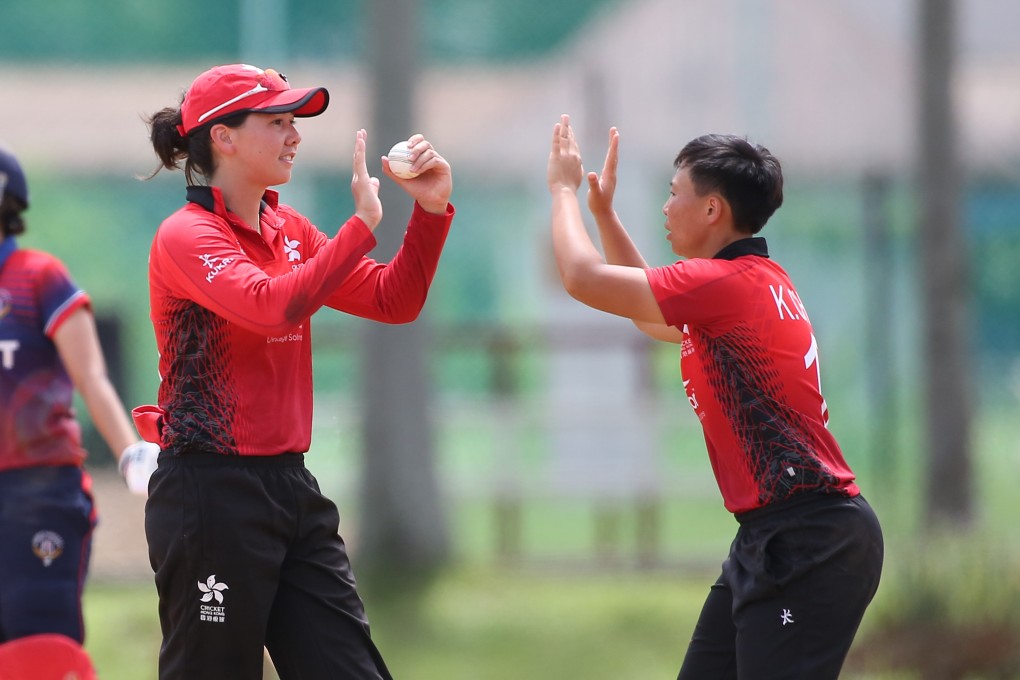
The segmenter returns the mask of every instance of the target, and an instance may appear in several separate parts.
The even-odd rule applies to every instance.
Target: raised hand
[[[389,166],[389,158],[382,156],[383,171],[392,179],[426,211],[438,214],[445,214],[452,191],[452,170],[450,164],[437,152],[429,141],[421,134],[414,134],[407,140],[412,164],[411,170],[419,175],[406,179],[395,176]]]
[[[589,191],[587,199],[589,209],[595,218],[612,215],[614,211],[613,203],[617,182],[617,175],[619,134],[617,128],[613,127],[609,129],[609,143],[601,175],[594,172],[587,173]]]
[[[381,220],[383,215],[382,203],[379,198],[379,179],[370,175],[368,171],[366,162],[367,132],[362,128],[356,132],[353,160],[353,175],[351,183],[351,188],[355,204],[355,215],[361,219],[370,230],[374,230]]]
[[[547,184],[551,192],[564,188],[576,191],[579,187],[583,174],[580,150],[570,125],[569,115],[563,114],[559,123],[554,126],[551,148],[547,169]]]

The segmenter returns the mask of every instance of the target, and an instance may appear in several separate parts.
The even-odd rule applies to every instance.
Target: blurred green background
[[[308,463],[338,505],[377,639],[396,677],[430,680],[536,678],[674,678],[699,608],[737,525],[721,506],[698,424],[685,401],[674,347],[646,344],[629,325],[582,310],[559,290],[548,253],[545,166],[547,134],[561,112],[573,113],[589,168],[599,168],[609,124],[622,130],[618,210],[652,265],[672,261],[660,228],[673,156],[688,139],[708,131],[742,133],[770,147],[784,163],[787,199],[762,235],[793,278],[816,326],[832,426],[886,530],[887,572],[843,675],[854,678],[1020,678],[1020,530],[1016,529],[1020,385],[1020,132],[1018,8],[991,0],[956,1],[953,100],[959,155],[959,226],[966,265],[966,403],[972,414],[969,442],[971,517],[950,527],[933,526],[924,384],[934,367],[922,352],[924,295],[919,254],[927,234],[921,215],[918,34],[921,0],[626,0],[580,1],[423,0],[380,4],[414,11],[417,76],[413,120],[454,166],[457,216],[424,317],[435,476],[451,544],[439,571],[411,589],[379,577],[359,550],[365,518],[363,440],[363,321],[317,313],[315,433]],[[216,63],[243,61],[280,68],[298,86],[327,83],[333,100],[325,116],[300,122],[304,138],[294,180],[281,194],[328,233],[349,216],[350,132],[367,126],[376,158],[390,141],[373,136],[373,63],[394,45],[370,22],[371,3],[312,0],[182,0],[164,5],[120,0],[30,2],[6,0],[0,57],[7,83],[0,95],[0,138],[22,157],[33,199],[22,245],[55,252],[93,298],[112,374],[128,406],[154,402],[158,378],[146,293],[146,254],[155,229],[183,200],[183,176],[165,172],[143,182],[155,166],[141,117],[176,102],[195,74]],[[89,437],[102,517],[86,599],[89,648],[103,679],[152,679],[160,635],[141,528],[142,504],[121,489],[98,437]],[[399,224],[409,206],[384,178],[383,203]]]

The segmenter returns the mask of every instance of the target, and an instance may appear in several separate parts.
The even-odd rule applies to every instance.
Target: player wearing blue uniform
[[[72,402],[77,389],[100,433],[119,461],[132,491],[144,495],[159,447],[140,441],[108,376],[87,294],[75,285],[62,262],[48,253],[19,248],[15,238],[26,229],[21,214],[29,207],[28,190],[23,171],[14,156],[0,148],[0,361],[0,546],[0,643],[43,634],[58,634],[82,644],[84,636],[80,599],[89,563],[92,535],[97,517],[88,473],[82,468],[86,456]]]

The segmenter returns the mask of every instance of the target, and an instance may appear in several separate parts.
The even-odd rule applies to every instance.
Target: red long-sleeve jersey
[[[828,426],[828,411],[821,393],[818,348],[807,313],[786,272],[769,258],[764,238],[749,238],[734,242],[713,258],[694,259],[647,270],[647,277],[667,324],[682,329],[681,368],[686,395],[702,425],[712,466],[726,506],[734,514],[756,509],[809,490],[852,496],[859,493],[853,474]]]
[[[402,247],[388,264],[366,257],[377,241],[361,219],[353,217],[330,239],[295,210],[278,202],[277,192],[267,191],[263,200],[259,235],[226,209],[221,192],[215,187],[188,187],[188,203],[164,221],[157,232],[150,251],[149,272],[151,317],[156,335],[161,381],[157,408],[136,408],[135,419],[144,438],[158,441],[166,452],[208,451],[226,454],[265,455],[309,450],[312,416],[311,315],[323,306],[380,322],[403,323],[414,321],[423,306],[455,211],[450,205],[445,215],[432,215],[415,204]]]

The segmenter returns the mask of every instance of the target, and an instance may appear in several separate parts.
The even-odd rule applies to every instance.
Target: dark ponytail
[[[177,126],[182,123],[180,108],[165,107],[152,115],[146,121],[150,129],[150,139],[157,157],[161,164],[153,173],[152,177],[162,169],[174,170],[179,169],[181,161],[185,161],[188,157],[188,141],[179,131]]]
[[[166,107],[151,115],[146,121],[150,129],[150,140],[160,164],[153,173],[145,179],[150,179],[163,169],[171,170],[180,169],[182,160],[186,180],[189,185],[199,184],[195,181],[197,175],[204,179],[211,177],[214,167],[211,141],[209,132],[213,124],[223,124],[234,129],[243,124],[249,112],[241,112],[212,121],[191,130],[187,136],[182,135],[179,128],[182,124],[182,115],[179,107],[175,108]]]

